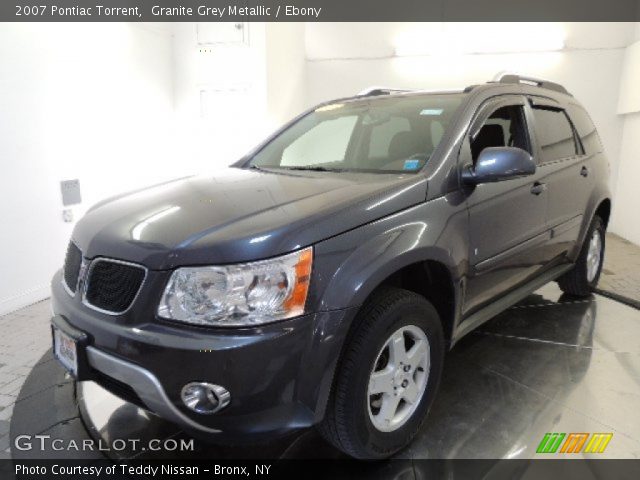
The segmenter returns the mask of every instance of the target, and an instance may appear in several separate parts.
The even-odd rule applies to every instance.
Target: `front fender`
[[[435,199],[319,243],[316,247],[313,296],[312,303],[318,311],[342,309],[361,305],[374,289],[392,274],[409,265],[428,260],[437,261],[447,267],[456,286],[467,266],[466,257],[468,251],[467,236],[467,213],[463,203],[454,194]]]

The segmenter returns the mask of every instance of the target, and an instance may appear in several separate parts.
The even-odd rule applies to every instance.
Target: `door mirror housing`
[[[462,176],[463,183],[467,185],[475,185],[502,181],[534,174],[536,170],[536,166],[531,155],[523,149],[512,147],[488,147],[481,151],[475,166],[469,166],[465,167]]]

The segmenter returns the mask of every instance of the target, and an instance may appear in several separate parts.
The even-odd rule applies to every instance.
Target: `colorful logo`
[[[535,453],[546,453],[550,454],[559,453],[603,453],[611,440],[613,433],[552,433],[546,433],[543,438],[538,447]]]

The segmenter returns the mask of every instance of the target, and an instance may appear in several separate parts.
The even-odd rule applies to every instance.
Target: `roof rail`
[[[395,93],[405,93],[413,91],[409,89],[388,88],[388,87],[371,86],[359,92],[356,96],[370,96],[389,95]]]
[[[571,95],[566,89],[565,87],[557,83],[533,77],[524,76],[507,72],[500,72],[493,78],[492,82],[498,83],[515,84],[525,84],[532,85],[566,94]]]

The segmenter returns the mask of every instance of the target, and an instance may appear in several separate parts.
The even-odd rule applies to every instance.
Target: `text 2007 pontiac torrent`
[[[549,281],[556,280],[565,293],[587,296],[598,281],[603,260],[605,232],[611,208],[607,164],[596,129],[585,110],[558,84],[509,74],[462,91],[431,93],[373,89],[357,96],[328,102],[304,113],[220,175],[182,179],[104,201],[92,208],[74,229],[63,269],[52,279],[54,355],[80,380],[93,380],[110,391],[188,430],[221,442],[253,441],[314,425],[334,446],[357,458],[385,458],[408,444],[422,423],[438,389],[445,351],[471,330]]]

